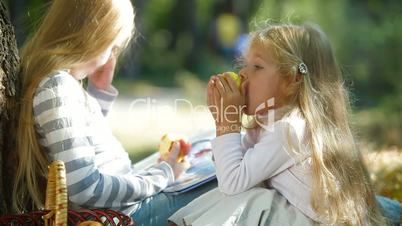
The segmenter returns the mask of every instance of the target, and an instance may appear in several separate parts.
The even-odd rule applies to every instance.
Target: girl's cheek
[[[103,65],[107,62],[111,55],[111,49],[109,49],[101,55],[98,59],[98,66],[102,66]]]
[[[108,55],[105,53],[99,56],[91,62],[88,64],[88,68],[87,69],[89,75],[98,69],[102,66],[105,65],[108,60],[110,56],[110,54]]]

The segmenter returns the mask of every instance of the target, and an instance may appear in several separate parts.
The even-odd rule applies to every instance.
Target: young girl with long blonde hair
[[[212,150],[214,155],[219,189],[224,195],[215,190],[199,198],[172,216],[170,220],[179,225],[194,225],[226,223],[240,225],[308,225],[318,223],[329,225],[384,225],[385,221],[378,208],[369,179],[353,136],[348,120],[349,102],[347,91],[328,39],[318,26],[306,24],[300,26],[299,25],[271,25],[250,34],[250,41],[248,49],[244,56],[244,65],[240,71],[241,81],[241,89],[237,88],[235,83],[228,73],[212,76],[208,85],[208,104],[216,122],[217,137],[212,141]],[[245,137],[241,137],[241,113],[255,117],[253,127],[247,129]],[[260,184],[273,190],[250,189]]]
[[[47,174],[47,167],[52,160],[61,160],[65,162],[67,177],[67,185],[70,204],[69,208],[80,207],[88,207],[111,208],[123,210],[127,213],[137,209],[139,201],[164,189],[181,171],[176,163],[177,152],[173,154],[156,166],[142,172],[136,172],[133,168],[126,152],[114,136],[107,124],[105,117],[118,92],[111,84],[117,56],[128,44],[134,31],[134,12],[130,0],[53,0],[48,11],[38,29],[23,49],[21,71],[23,77],[22,98],[20,105],[17,151],[19,164],[14,182],[13,205],[16,211],[42,208],[44,204],[44,184]],[[81,81],[88,76],[88,91],[83,89]]]

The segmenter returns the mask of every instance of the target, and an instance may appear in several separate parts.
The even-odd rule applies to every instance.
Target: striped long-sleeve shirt
[[[65,162],[67,177],[67,186],[70,204],[74,206],[116,209],[128,213],[136,209],[140,200],[159,192],[174,180],[172,169],[167,163],[163,162],[156,166],[140,172],[136,171],[133,167],[127,153],[119,142],[113,135],[106,121],[105,117],[112,103],[118,94],[114,87],[107,91],[98,90],[89,83],[87,92],[85,91],[79,81],[65,71],[60,71],[42,80],[37,89],[33,101],[33,108],[36,132],[39,140],[50,160],[61,160]]]

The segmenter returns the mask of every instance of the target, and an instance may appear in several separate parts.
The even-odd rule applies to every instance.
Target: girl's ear
[[[302,75],[299,73],[297,73],[295,77],[295,81],[298,82],[300,82],[302,78]]]
[[[296,92],[302,79],[302,75],[301,75],[297,73],[296,75],[292,75],[290,74],[283,79],[282,82],[281,88],[282,88],[284,95],[285,93],[286,98],[288,98],[294,95]]]

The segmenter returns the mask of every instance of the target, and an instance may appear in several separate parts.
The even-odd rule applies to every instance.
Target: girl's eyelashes
[[[253,62],[248,61],[246,57],[239,57],[236,59],[235,68],[237,69],[248,68],[252,69],[257,70],[263,69],[263,66],[260,65]]]

